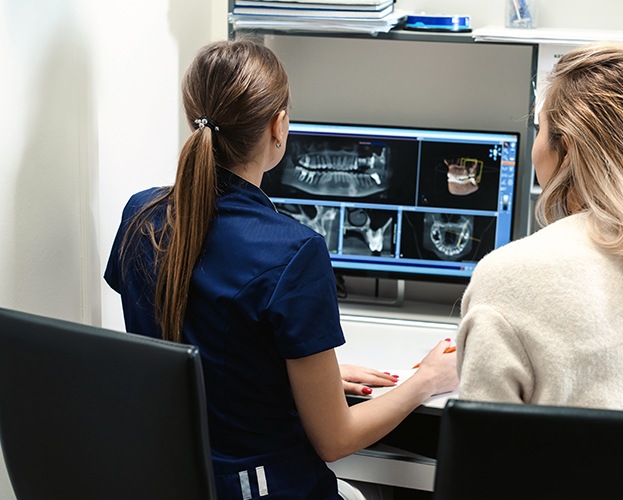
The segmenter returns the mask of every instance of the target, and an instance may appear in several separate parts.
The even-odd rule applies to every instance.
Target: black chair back
[[[498,499],[597,499],[620,498],[622,494],[618,490],[618,476],[621,470],[620,446],[623,442],[623,412],[609,410],[449,400],[442,415],[434,490],[434,500],[477,499],[481,500]]]
[[[209,444],[204,384],[199,354],[196,348],[0,308],[0,439],[10,480],[18,500],[109,500],[129,499],[133,500],[216,499]]]

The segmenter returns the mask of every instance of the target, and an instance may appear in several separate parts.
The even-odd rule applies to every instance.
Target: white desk
[[[411,319],[393,318],[383,318],[342,313],[342,326],[346,340],[345,344],[336,349],[337,356],[341,363],[355,364],[386,370],[407,370],[417,363],[440,341],[447,338],[455,339],[457,324],[448,322],[429,322]]]
[[[347,343],[336,350],[339,362],[367,366],[386,371],[408,370],[419,361],[441,340],[447,338],[455,339],[458,318],[436,310],[431,306],[431,313],[427,315],[427,308],[420,306],[418,313],[408,309],[386,309],[382,314],[362,307],[342,306],[341,311],[343,328]],[[432,491],[434,486],[435,460],[431,458],[385,444],[381,443],[328,465],[338,477],[342,478],[428,491]],[[440,413],[447,396],[431,400],[432,413]],[[426,408],[419,408],[423,413],[427,413]]]

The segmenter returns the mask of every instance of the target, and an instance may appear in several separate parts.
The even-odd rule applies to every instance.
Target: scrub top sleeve
[[[122,223],[118,230],[113,243],[104,275],[104,279],[112,289],[121,294],[121,277],[120,273],[121,269],[121,245],[125,231],[125,224]]]
[[[345,341],[340,322],[335,279],[324,239],[318,235],[309,239],[298,251],[287,265],[278,281],[268,306],[268,317],[272,324],[280,353],[286,358],[293,359],[312,355],[342,345]]]
[[[111,288],[121,294],[122,286],[121,280],[122,262],[122,243],[132,218],[134,217],[137,211],[141,206],[141,202],[137,200],[138,195],[133,195],[126,204],[122,212],[121,221],[112,245],[106,269],[104,274],[104,278]]]

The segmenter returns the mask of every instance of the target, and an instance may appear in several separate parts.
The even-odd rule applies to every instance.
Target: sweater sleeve
[[[459,396],[463,399],[519,403],[529,401],[534,390],[534,376],[530,361],[522,344],[512,327],[502,314],[490,306],[482,304],[473,304],[466,309],[457,335],[458,370],[460,379]]]

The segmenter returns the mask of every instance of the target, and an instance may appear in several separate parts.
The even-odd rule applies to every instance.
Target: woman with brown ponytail
[[[307,227],[279,213],[259,187],[264,174],[282,159],[288,134],[290,93],[287,75],[274,53],[264,46],[248,41],[214,42],[200,50],[183,79],[183,102],[192,133],[183,146],[173,187],[155,188],[134,195],[126,205],[104,278],[121,295],[127,331],[196,345],[201,353],[206,384],[211,445],[220,499],[279,498],[338,499],[336,479],[325,463],[348,455],[379,440],[429,396],[457,388],[455,356],[442,353],[449,343],[441,342],[426,358],[415,375],[389,393],[353,407],[347,405],[334,349],[345,342],[340,324],[334,277],[324,239]]]

